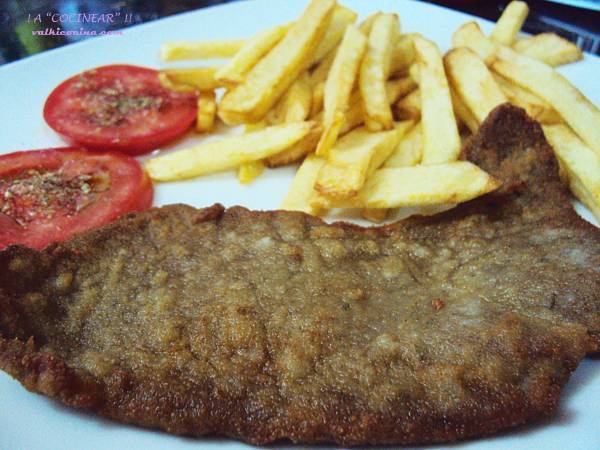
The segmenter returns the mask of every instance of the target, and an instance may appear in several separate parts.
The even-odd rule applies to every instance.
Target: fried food
[[[313,206],[313,197],[317,195],[314,187],[317,180],[320,169],[322,168],[326,161],[325,159],[315,155],[309,155],[304,160],[296,173],[293,181],[279,209],[291,211],[299,211],[314,215],[318,215],[320,208]]]
[[[436,44],[420,36],[414,36],[415,55],[419,76],[419,89],[421,97],[421,119],[423,134],[423,149],[422,164],[435,164],[455,161],[460,151],[461,142],[456,121],[454,116],[450,92],[440,52]]]
[[[374,20],[367,41],[367,47],[361,64],[359,78],[359,86],[365,118],[365,124],[370,131],[391,130],[394,126],[392,114],[387,98],[385,86],[390,70],[392,57],[400,32],[400,24],[397,14],[380,14]]]
[[[255,122],[262,119],[285,91],[303,71],[307,70],[315,50],[326,30],[335,6],[335,0],[312,0],[302,15],[292,26],[280,42],[249,71],[243,83],[237,85],[224,94],[219,105],[219,115],[226,124],[238,124],[246,122]]]
[[[441,205],[464,202],[485,194],[498,188],[500,183],[476,166],[466,161],[456,161],[451,163],[428,165],[420,165],[409,167],[388,167],[373,171],[359,191],[355,191],[353,196],[334,196],[320,197],[314,201],[315,206],[326,208],[340,207],[351,208],[361,207],[372,209],[393,208],[419,206]],[[319,184],[322,178],[321,173],[315,189],[323,193]],[[354,173],[347,170],[348,176]],[[333,180],[326,180],[333,184]],[[340,171],[339,167],[333,166]]]
[[[42,393],[72,407],[88,410],[119,421],[194,436],[219,434],[261,445],[283,439],[304,443],[334,442],[342,446],[375,444],[400,445],[451,441],[481,436],[540,419],[556,411],[560,391],[583,356],[600,346],[599,231],[572,211],[568,192],[557,177],[557,164],[539,126],[513,107],[495,110],[463,151],[466,158],[504,183],[499,191],[431,218],[417,218],[372,230],[341,223],[329,225],[317,218],[294,212],[257,212],[220,206],[199,210],[181,205],[152,209],[40,252],[14,246],[0,253],[0,367],[32,391]]]
[[[516,51],[522,54],[539,60],[551,66],[556,66],[571,63],[582,59],[583,55],[582,51],[577,45],[554,33],[541,33],[536,35],[518,40],[513,46]]]
[[[450,85],[455,89],[463,103],[474,116],[478,123],[481,123],[494,108],[508,101],[492,74],[478,55],[468,48],[461,47],[450,51],[444,56],[444,64]]]
[[[196,67],[194,68],[164,69],[159,75],[163,77],[163,82],[171,82],[171,86],[190,86],[199,91],[210,91],[222,86],[222,84],[216,79],[216,74],[221,67]]]
[[[147,161],[145,167],[147,172],[154,181],[171,181],[192,178],[208,174],[236,168],[245,163],[264,159],[290,148],[311,132],[316,125],[314,122],[299,122],[299,123],[279,125],[265,128],[261,130],[237,136],[225,137],[219,140],[202,143],[192,147],[161,155]]]
[[[317,155],[326,156],[329,152],[330,148],[334,145],[344,121],[344,113],[348,110],[350,97],[357,78],[360,65],[366,48],[367,38],[357,27],[351,25],[346,28],[344,36],[335,56],[324,86],[323,120],[324,132],[316,150]]]
[[[217,111],[216,96],[214,91],[206,91],[199,94],[197,102],[197,109],[196,132],[209,132],[213,130],[215,125],[216,111]]]
[[[565,125],[545,125],[543,130],[546,137],[553,148],[562,168],[566,173],[567,180],[574,195],[592,211],[598,221],[600,221],[600,156],[588,147]]]
[[[221,40],[192,42],[188,41],[180,42],[169,42],[161,45],[160,56],[163,61],[218,58],[224,58],[234,56],[242,47],[246,41],[242,39],[234,39],[230,40]]]
[[[319,192],[324,195],[341,198],[353,197],[360,190],[368,176],[386,160],[395,148],[401,135],[410,127],[413,123],[403,123],[393,130],[377,132],[371,132],[364,127],[357,128],[341,138],[330,152],[327,159],[327,163],[321,170],[315,188]]]
[[[247,40],[228,62],[215,73],[215,79],[224,84],[234,84],[243,82],[247,72],[281,40],[289,28],[289,25],[283,25],[264,30]]]
[[[501,16],[497,22],[491,35],[491,40],[500,44],[509,46],[512,45],[517,35],[526,19],[529,12],[529,8],[526,2],[520,1],[511,1],[506,7]]]

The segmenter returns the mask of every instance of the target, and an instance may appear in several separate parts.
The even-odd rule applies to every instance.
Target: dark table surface
[[[0,30],[0,64],[14,61],[39,52],[89,38],[91,33],[104,33],[182,12],[237,0],[56,0],[0,0],[1,25]],[[585,50],[591,53],[600,54],[600,12],[582,9],[544,1],[529,0],[530,14],[524,28],[527,32],[555,31],[576,43]],[[491,0],[434,0],[430,3],[436,3],[492,20],[496,20],[508,1]],[[85,23],[85,31],[77,21],[65,22],[60,20],[61,15],[98,14],[99,23]],[[58,27],[66,31],[77,32],[82,29],[81,35],[56,36],[35,34],[37,30]],[[600,4],[600,0],[588,0],[596,3]],[[105,14],[114,14],[110,18]]]

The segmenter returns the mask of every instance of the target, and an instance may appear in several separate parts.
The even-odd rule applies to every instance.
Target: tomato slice
[[[14,243],[40,249],[52,242],[65,240],[77,233],[103,225],[129,212],[142,210],[151,206],[153,195],[152,183],[139,163],[132,157],[116,153],[95,153],[70,147],[18,152],[0,156],[0,249]]]
[[[156,70],[130,65],[108,65],[89,70],[68,79],[55,88],[47,99],[44,108],[44,118],[49,126],[69,142],[94,150],[113,150],[135,155],[145,153],[171,141],[184,134],[195,120],[197,110],[196,101],[196,94],[175,92],[162,87]]]

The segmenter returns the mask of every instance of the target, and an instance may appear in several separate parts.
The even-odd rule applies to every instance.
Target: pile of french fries
[[[147,162],[146,169],[155,181],[179,180],[237,168],[239,182],[249,183],[269,167],[301,163],[280,208],[318,214],[332,208],[360,208],[367,219],[381,222],[391,208],[422,206],[422,213],[439,210],[439,206],[464,202],[498,188],[499,182],[470,162],[457,161],[464,136],[474,132],[492,109],[506,101],[522,107],[543,125],[574,193],[600,218],[600,111],[552,67],[582,59],[582,52],[570,42],[550,32],[530,37],[519,37],[520,29],[529,11],[526,2],[510,2],[488,38],[474,21],[464,24],[453,34],[453,48],[443,56],[436,44],[417,33],[403,33],[397,14],[378,12],[357,23],[357,13],[331,0],[312,0],[297,21],[264,30],[245,40],[165,43],[160,50],[163,61],[229,58],[222,66],[163,70],[160,75],[162,84],[177,91],[199,91],[196,131],[209,134],[219,120],[230,126],[242,125],[244,133],[155,157]]]

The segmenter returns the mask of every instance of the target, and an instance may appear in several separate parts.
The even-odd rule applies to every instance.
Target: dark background
[[[96,12],[120,12],[122,18],[127,14],[132,14],[130,23],[120,20],[112,25],[102,24],[85,24],[85,29],[101,31],[115,30],[179,13],[217,4],[227,3],[236,0],[57,0],[0,0],[1,25],[0,30],[0,64],[17,60],[32,54],[88,38],[87,36],[32,36],[32,30],[54,26],[46,16],[46,12],[66,13],[70,14]],[[543,1],[529,0],[530,15],[524,27],[525,31],[536,33],[543,31],[555,31],[574,42],[590,53],[600,54],[600,12],[576,8]],[[470,0],[434,0],[429,2],[439,4],[492,20],[497,20],[508,1]],[[81,24],[59,24],[64,30],[79,29]],[[31,23],[39,13],[42,17],[42,23]]]

